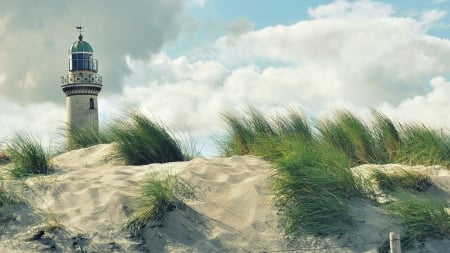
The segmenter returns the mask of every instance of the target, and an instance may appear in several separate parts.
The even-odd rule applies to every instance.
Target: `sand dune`
[[[392,226],[392,222],[382,209],[364,201],[354,201],[351,210],[357,223],[348,233],[324,238],[320,238],[304,235],[293,238],[286,238],[277,222],[277,211],[273,206],[270,188],[272,165],[260,159],[251,156],[209,159],[197,158],[192,161],[138,166],[124,166],[114,155],[112,144],[104,144],[61,154],[53,159],[55,173],[51,175],[27,179],[24,184],[10,182],[20,194],[27,197],[27,202],[16,207],[15,215],[18,219],[1,230],[0,252],[204,252],[277,252],[289,250],[298,250],[298,252],[375,252],[379,243],[385,239],[391,229],[401,229]],[[133,197],[137,195],[140,184],[156,173],[175,174],[195,187],[195,198],[185,199],[186,207],[169,212],[163,224],[146,228],[141,238],[130,238],[128,233],[121,228],[133,212]],[[448,190],[450,175],[447,170],[436,168],[435,179],[437,184],[442,184],[444,192]],[[450,240],[427,242],[427,246],[433,253],[450,247]],[[447,191],[446,199],[450,196]]]

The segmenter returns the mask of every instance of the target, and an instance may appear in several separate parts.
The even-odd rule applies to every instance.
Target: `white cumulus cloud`
[[[414,96],[410,98],[404,99],[401,103],[396,106],[386,103],[382,104],[379,108],[379,110],[398,122],[419,123],[438,128],[443,128],[450,131],[450,101],[449,97],[450,93],[450,82],[440,75],[429,80],[431,89],[427,94]]]
[[[151,47],[133,44],[128,46],[142,49],[140,53],[123,50],[119,53],[123,58],[113,58],[121,63],[118,70],[123,78],[113,96],[103,96],[99,97],[101,121],[125,105],[135,106],[149,116],[161,121],[171,129],[203,138],[218,133],[222,129],[220,113],[244,110],[248,105],[267,112],[274,112],[286,107],[300,108],[310,113],[321,113],[336,107],[345,107],[363,113],[367,112],[369,107],[379,109],[397,120],[431,122],[439,127],[448,125],[449,100],[444,98],[450,94],[449,83],[445,78],[450,72],[450,40],[429,35],[424,25],[432,25],[446,14],[441,11],[430,11],[417,18],[400,16],[394,12],[393,6],[386,3],[366,0],[360,1],[347,1],[339,0],[307,10],[311,18],[291,25],[275,25],[256,30],[251,30],[251,23],[246,20],[237,23],[208,47],[172,58],[163,51],[156,52],[162,45],[160,41]],[[53,122],[63,115],[62,106],[58,110],[46,104],[32,109],[33,115],[49,111]],[[4,89],[11,73],[0,67],[0,89]],[[28,84],[41,82],[39,72],[29,72]],[[30,116],[38,125],[44,126],[48,121]],[[167,34],[166,40],[172,38],[180,28],[175,25],[173,33]],[[20,106],[16,115],[32,107]],[[42,35],[36,35],[33,40],[46,40]],[[107,47],[100,50],[105,53],[114,49]],[[120,69],[129,70],[124,75]],[[23,121],[16,125],[26,125]],[[115,65],[113,60],[108,66]],[[105,82],[105,89],[110,85]],[[15,117],[9,116],[12,122]]]
[[[213,134],[220,130],[221,122],[220,113],[231,111],[240,111],[251,105],[266,112],[277,111],[286,107],[301,108],[306,111],[320,113],[338,107],[346,107],[365,114],[371,108],[379,108],[397,119],[396,115],[411,115],[411,119],[419,114],[408,114],[404,111],[416,104],[420,97],[428,102],[427,109],[431,106],[446,108],[444,104],[429,98],[445,92],[435,79],[429,84],[430,79],[450,72],[450,41],[428,35],[423,28],[423,19],[395,16],[391,5],[372,1],[338,1],[309,10],[312,20],[304,20],[288,26],[279,25],[266,27],[258,30],[249,30],[233,38],[233,44],[229,40],[229,35],[224,35],[201,54],[171,58],[162,52],[145,60],[138,60],[128,56],[128,66],[136,72],[125,80],[124,96],[132,101],[143,111],[160,119],[172,128],[204,136]],[[373,9],[377,11],[372,15],[365,14]],[[359,18],[357,22],[346,14]]]

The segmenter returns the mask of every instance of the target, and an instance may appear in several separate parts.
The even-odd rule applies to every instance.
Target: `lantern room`
[[[83,41],[83,37],[80,33],[79,40],[74,42],[69,50],[70,59],[69,57],[69,71],[89,71],[97,73],[98,69],[98,64],[96,59],[93,59],[93,50],[91,46],[87,41]]]

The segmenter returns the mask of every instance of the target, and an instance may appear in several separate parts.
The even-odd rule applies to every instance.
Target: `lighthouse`
[[[72,45],[69,50],[68,71],[66,75],[61,77],[61,87],[66,96],[67,131],[88,131],[92,133],[98,132],[98,95],[102,88],[102,78],[98,73],[98,64],[97,60],[93,58],[93,50],[90,44],[84,40],[81,32],[82,26],[75,27],[79,30],[79,37]]]

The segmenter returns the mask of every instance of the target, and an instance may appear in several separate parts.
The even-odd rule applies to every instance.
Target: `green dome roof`
[[[82,40],[83,38],[81,34],[79,37],[79,40],[74,42],[72,46],[70,47],[69,54],[80,53],[93,53],[93,50],[91,46],[88,42]]]

